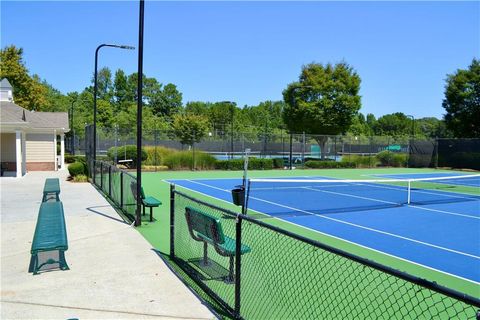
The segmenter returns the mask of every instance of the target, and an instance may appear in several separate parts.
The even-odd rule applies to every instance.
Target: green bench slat
[[[44,186],[43,192],[46,193],[60,192],[60,186],[59,179],[57,178],[47,178]]]
[[[60,187],[59,179],[57,178],[47,178],[44,185],[43,192],[43,202],[47,201],[47,198],[49,194],[55,194],[56,200],[59,201]]]
[[[221,250],[225,252],[228,255],[235,255],[236,245],[236,241],[233,239],[229,237],[224,235],[224,242],[220,244],[221,243],[217,243]],[[251,249],[248,245],[241,244],[241,254],[243,254],[247,253],[251,251]],[[213,245],[215,245],[214,241],[212,239],[204,237],[202,234],[198,234],[198,236],[209,243]]]
[[[38,218],[31,249],[32,254],[42,251],[57,250],[68,250],[68,243],[62,202],[58,201],[59,202],[43,202],[40,207]]]
[[[161,205],[162,203],[161,201],[153,197],[150,196],[143,199],[141,200],[144,202],[145,206],[150,207],[150,206],[157,207]]]
[[[230,256],[235,254],[236,246],[236,240],[229,237],[224,234],[220,219],[190,207],[186,207],[189,226],[196,236],[204,241],[216,246],[226,254]],[[247,253],[251,251],[251,249],[248,245],[241,244],[241,254]]]

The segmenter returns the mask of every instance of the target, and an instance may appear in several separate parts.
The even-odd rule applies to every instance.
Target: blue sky
[[[430,116],[442,117],[443,111],[441,106],[446,75],[460,68],[466,68],[474,57],[480,58],[480,2],[169,2],[147,1],[145,9],[144,73],[164,83],[175,83],[183,94],[183,101],[236,101],[240,106],[257,104],[263,100],[282,100],[281,92],[289,83],[297,80],[303,64],[347,61],[361,76],[362,112],[378,115],[400,111],[417,117]],[[101,43],[138,44],[138,2],[92,2],[49,2],[1,1],[1,47],[12,44],[23,48],[25,60],[30,71],[38,74],[62,92],[79,91],[89,85],[93,72],[95,47]],[[122,67],[128,74],[137,70],[137,52],[105,48],[100,53],[99,65],[115,70]]]

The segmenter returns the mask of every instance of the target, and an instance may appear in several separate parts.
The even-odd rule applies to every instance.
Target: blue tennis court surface
[[[461,278],[480,285],[480,198],[477,194],[465,194],[442,189],[428,189],[412,187],[410,195],[412,201],[407,205],[408,189],[401,183],[384,184],[380,183],[344,183],[340,180],[334,180],[330,183],[300,183],[272,184],[252,183],[248,208],[252,210],[313,230],[323,233],[448,274]],[[168,180],[177,185],[231,203],[231,189],[240,184],[241,179],[197,179],[195,180]],[[415,179],[421,176],[416,175],[391,175],[382,177],[389,178]],[[467,187],[478,188],[480,177],[469,182]],[[327,179],[319,176],[314,179]]]

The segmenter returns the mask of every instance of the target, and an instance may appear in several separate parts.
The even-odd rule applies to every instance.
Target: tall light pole
[[[407,115],[408,118],[411,118],[412,122],[412,139],[416,138],[415,137],[415,119],[413,115]]]
[[[293,134],[290,129],[290,141],[289,160],[289,169],[292,170],[293,168]],[[295,108],[296,101],[294,95],[297,90],[305,88],[313,88],[313,86],[305,85],[301,85],[293,88],[291,92],[292,98],[292,102],[291,100],[292,106],[292,108]]]
[[[141,226],[141,196],[142,180],[141,170],[142,160],[142,118],[143,96],[143,53],[144,31],[144,0],[140,0],[139,5],[139,26],[138,49],[138,68],[137,97],[137,166],[136,170],[137,174],[137,191],[136,189],[137,197],[136,213],[135,222],[135,226]]]
[[[75,97],[72,101],[70,111],[70,124],[71,122],[70,128],[72,132],[71,137],[71,147],[72,147],[71,151],[73,156],[75,155],[75,138],[74,119],[74,103],[76,102],[76,98]]]
[[[98,82],[97,84],[98,62],[98,56],[99,50],[103,47],[110,47],[122,49],[134,50],[135,47],[125,45],[107,44],[101,44],[96,49],[95,54],[95,58],[94,81],[94,92],[93,96],[94,112],[93,123],[94,121],[93,128],[93,160],[96,160],[96,150],[97,132],[96,128],[97,116],[97,88]],[[95,176],[96,172],[93,169],[93,178],[95,182]]]

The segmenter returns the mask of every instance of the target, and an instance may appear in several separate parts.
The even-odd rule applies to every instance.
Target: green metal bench
[[[143,187],[141,187],[140,200],[141,200],[142,208],[142,214],[145,215],[145,209],[146,207],[150,208],[150,220],[152,223],[153,219],[153,208],[158,207],[163,203],[159,200],[155,198],[150,196],[146,197],[144,192]],[[130,185],[132,193],[136,201],[137,201],[137,183],[135,182],[131,182]]]
[[[64,252],[68,249],[68,245],[63,205],[61,201],[43,202],[40,207],[35,231],[31,248],[31,259],[29,268],[29,272],[33,272],[33,274],[37,274],[44,269],[48,270],[55,268],[59,268],[62,270],[68,270],[69,268],[66,262]]]
[[[203,242],[204,246],[203,251],[203,260],[202,264],[206,266],[210,263],[208,257],[208,243],[214,246],[216,252],[222,256],[229,257],[229,273],[227,278],[227,282],[232,282],[234,278],[234,262],[236,247],[236,240],[229,237],[224,234],[220,219],[198,210],[191,207],[185,207],[185,214],[190,235],[194,240]],[[251,251],[251,249],[248,245],[241,244],[241,248],[240,252],[242,255]]]
[[[60,186],[59,179],[57,178],[47,178],[44,185],[42,202],[46,202],[53,193],[54,196],[56,201],[60,201],[59,197],[60,191]]]

